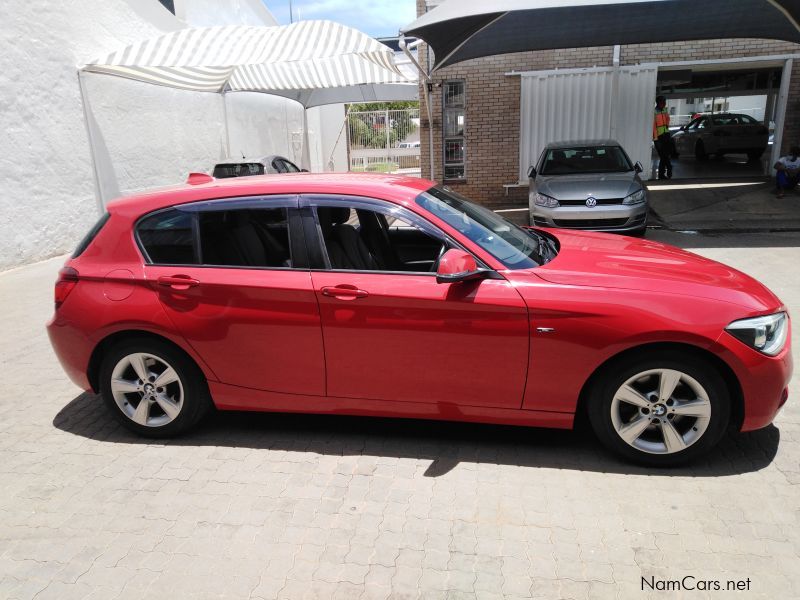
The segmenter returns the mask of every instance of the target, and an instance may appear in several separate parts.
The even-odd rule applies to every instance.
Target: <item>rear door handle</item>
[[[354,287],[355,286],[348,286],[343,285],[339,286],[328,286],[321,288],[321,292],[324,296],[333,297],[341,299],[348,299],[365,298],[369,296],[368,292]]]
[[[173,276],[162,276],[157,279],[157,283],[162,286],[169,287],[176,290],[186,290],[192,287],[197,287],[200,283],[199,281],[186,275],[175,275]]]

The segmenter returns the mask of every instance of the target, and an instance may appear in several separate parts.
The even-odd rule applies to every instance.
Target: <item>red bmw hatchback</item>
[[[70,378],[82,388],[99,392],[110,410],[127,427],[146,436],[171,436],[193,427],[210,408],[390,416],[571,428],[577,415],[585,413],[602,442],[625,457],[654,465],[668,465],[694,458],[715,445],[728,428],[745,432],[767,426],[787,399],[791,365],[788,312],[777,297],[757,281],[729,267],[667,245],[608,234],[523,229],[429,181],[390,176],[294,174],[218,181],[200,175],[189,184],[114,201],[62,269],[55,288],[55,315],[47,327],[54,348]]]

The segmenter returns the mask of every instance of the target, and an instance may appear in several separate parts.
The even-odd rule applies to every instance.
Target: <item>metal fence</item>
[[[420,163],[419,108],[412,109],[367,111],[350,111],[348,115],[348,148],[351,171],[388,172],[396,172],[419,176]]]

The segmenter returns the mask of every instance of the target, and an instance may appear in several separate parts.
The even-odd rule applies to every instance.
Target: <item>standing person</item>
[[[780,158],[773,167],[776,169],[777,198],[783,198],[786,190],[790,190],[797,186],[800,176],[800,146],[794,145],[790,148],[789,155]]]
[[[669,131],[670,117],[666,107],[666,100],[664,96],[658,96],[656,99],[653,127],[653,139],[656,150],[659,156],[658,179],[672,179],[672,166],[671,162],[672,146],[671,135]]]

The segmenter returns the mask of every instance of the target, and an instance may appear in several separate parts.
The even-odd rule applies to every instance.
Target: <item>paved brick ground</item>
[[[750,579],[750,592],[718,593],[714,598],[800,598],[800,435],[797,379],[791,401],[772,428],[731,439],[698,466],[672,471],[650,471],[622,464],[602,451],[592,439],[572,433],[497,427],[364,419],[224,414],[183,439],[163,444],[138,439],[121,430],[92,396],[80,394],[65,378],[50,349],[43,326],[51,310],[51,287],[60,259],[0,274],[1,368],[5,390],[0,405],[0,598],[43,599],[184,598],[365,598],[706,598],[707,592],[670,593],[641,591],[641,578]],[[725,260],[763,279],[800,315],[800,237],[796,234],[728,238],[668,237],[709,256]]]

